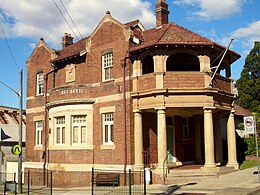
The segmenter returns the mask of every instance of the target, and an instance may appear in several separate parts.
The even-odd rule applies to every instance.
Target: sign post
[[[257,135],[256,124],[256,120],[255,116],[247,116],[249,117],[244,117],[244,128],[246,133],[249,134],[255,134],[256,149],[256,153],[257,163],[258,170],[257,175],[258,173],[258,179],[260,183],[260,175],[259,160],[258,143]]]

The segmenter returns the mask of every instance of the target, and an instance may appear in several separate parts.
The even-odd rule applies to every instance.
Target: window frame
[[[44,94],[44,72],[38,72],[36,75],[36,95],[39,96]]]
[[[87,144],[87,115],[71,115],[71,141],[72,145],[77,144]],[[84,121],[82,122],[76,123],[78,122],[74,122],[74,118],[76,118],[77,117],[85,117]],[[74,142],[74,127],[78,127],[77,130],[78,131],[77,134],[78,138],[77,136],[77,142]],[[83,140],[82,133],[83,135],[82,131],[82,127],[85,127],[85,140]]]
[[[108,112],[106,113],[102,113],[102,139],[103,145],[114,145],[114,113],[112,112]],[[107,132],[105,131],[107,130]],[[106,128],[107,126],[107,129]]]
[[[66,141],[65,136],[66,129],[66,125],[65,116],[57,116],[59,117],[55,117],[55,139],[54,141],[55,145],[64,145]],[[58,125],[58,119],[65,119],[61,121],[64,123],[59,123]],[[58,132],[57,130],[59,127],[59,137],[58,136]],[[58,141],[58,137],[59,138],[59,142],[56,141]],[[63,141],[64,138],[64,143]]]
[[[102,81],[108,81],[113,80],[113,56],[114,58],[113,54],[113,50],[111,49],[109,49],[102,52]],[[108,72],[108,79],[107,76],[107,70]]]
[[[43,142],[43,135],[42,137],[43,133],[43,121],[36,121],[35,124],[35,137],[36,135],[35,140],[35,146],[42,146]],[[41,124],[41,126],[38,125]]]

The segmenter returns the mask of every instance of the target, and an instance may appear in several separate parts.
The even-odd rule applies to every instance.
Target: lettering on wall
[[[60,91],[60,95],[73,94],[75,94],[84,93],[84,89],[67,89],[69,90],[64,90]]]

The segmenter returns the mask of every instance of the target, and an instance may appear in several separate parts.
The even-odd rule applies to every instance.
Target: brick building
[[[138,19],[124,24],[114,19],[108,11],[90,36],[86,37],[74,44],[72,35],[65,33],[62,39],[62,50],[50,49],[42,37],[27,62],[27,111],[26,163],[25,168],[32,171],[46,169],[55,171],[54,180],[54,186],[79,186],[88,185],[90,181],[90,173],[93,166],[97,168],[124,170],[130,168],[135,170],[142,169],[146,166],[153,168],[153,181],[160,184],[165,158],[168,166],[175,166],[187,163],[203,163],[203,170],[210,171],[218,171],[217,165],[225,165],[231,167],[238,168],[236,153],[236,146],[233,102],[236,96],[232,93],[231,64],[241,56],[229,49],[211,83],[214,70],[220,61],[219,57],[226,48],[216,43],[174,23],[168,21],[168,6],[164,0],[159,0],[156,4],[156,27],[146,30]],[[227,135],[228,148],[223,148],[220,121],[224,117],[227,121],[224,131]],[[224,163],[223,150],[227,150],[228,160]],[[167,149],[170,153],[167,157]]]

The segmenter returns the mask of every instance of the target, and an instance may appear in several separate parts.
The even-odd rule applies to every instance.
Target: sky
[[[101,20],[105,15],[106,11],[109,10],[113,18],[123,23],[139,19],[146,29],[155,27],[155,14],[154,12],[156,0],[69,0],[0,0],[0,20],[1,24],[0,33],[0,81],[6,84],[17,92],[19,92],[19,70],[22,69],[23,73],[23,109],[26,109],[26,61],[42,36],[46,43],[51,47],[57,49],[61,49],[61,38],[65,32],[73,34],[75,43],[82,36],[84,37],[90,35]],[[260,0],[165,0],[169,7],[169,21],[175,23],[216,42],[226,47],[232,38],[234,38],[230,48],[240,54],[241,58],[231,65],[232,79],[238,79],[244,64],[246,56],[253,47],[255,41],[260,41],[260,16],[259,12],[260,4]],[[0,83],[0,105],[5,106],[19,108],[19,97],[12,91]],[[70,17],[74,20],[71,22]],[[77,28],[72,24],[75,23]],[[69,14],[67,16],[66,9]]]

